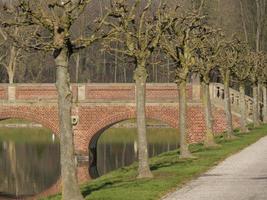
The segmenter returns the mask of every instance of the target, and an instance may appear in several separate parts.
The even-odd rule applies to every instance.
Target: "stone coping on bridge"
[[[120,83],[82,83],[80,84],[71,84],[71,88],[73,95],[74,101],[83,102],[106,102],[113,101],[122,102],[124,101],[129,102],[133,102],[135,99],[135,83],[128,83],[124,84]],[[7,100],[11,102],[38,101],[47,101],[52,102],[57,100],[57,92],[55,84],[49,83],[39,84],[41,83],[33,84],[27,84],[0,84],[0,101]],[[178,101],[178,92],[176,84],[172,83],[148,83],[146,89],[147,89],[146,96],[148,101],[157,101],[174,102]],[[200,91],[200,86],[188,84],[187,89],[188,100],[199,99]]]

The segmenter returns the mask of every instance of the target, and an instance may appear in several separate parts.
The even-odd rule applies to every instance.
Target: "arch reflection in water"
[[[130,165],[135,161],[137,161],[138,156],[137,143],[137,133],[135,125],[135,120],[129,120],[116,124],[104,131],[100,136],[97,141],[97,146],[92,145],[90,148],[90,156],[91,164],[90,173],[94,178],[98,175],[102,175],[118,168]],[[168,151],[173,150],[178,148],[179,144],[179,137],[178,130],[171,127],[158,121],[153,120],[149,120],[147,124],[148,146],[149,158]]]
[[[12,197],[14,198],[26,196],[33,196],[49,188],[57,181],[60,176],[60,149],[59,142],[56,138],[53,142],[53,137],[49,130],[42,128],[0,128],[0,196]]]

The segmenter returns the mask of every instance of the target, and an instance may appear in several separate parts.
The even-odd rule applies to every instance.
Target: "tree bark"
[[[267,85],[263,86],[263,105],[264,103],[263,112],[263,122],[266,123],[267,123],[267,90],[266,86]]]
[[[259,118],[258,107],[259,101],[258,92],[258,88],[257,84],[253,84],[253,122],[255,127],[256,127],[260,125]]]
[[[115,58],[114,73],[114,83],[117,83],[117,77],[118,63],[118,53],[119,52],[115,51]],[[120,48],[118,47],[119,45],[117,41],[116,44],[116,49]]]
[[[248,43],[249,42],[248,37],[248,35],[246,23],[245,16],[244,8],[242,0],[239,0],[241,13],[242,24],[245,38],[245,41]]]
[[[261,36],[262,29],[261,16],[261,5],[259,1],[260,0],[255,0],[256,4],[256,9],[257,7],[256,14],[256,23],[257,23],[255,43],[256,47],[256,52],[259,52],[261,48],[260,46]]]
[[[75,82],[78,83],[79,83],[79,74],[80,60],[80,53],[78,53],[76,58],[76,62],[75,77]]]
[[[262,90],[263,86],[260,82],[258,85],[258,119],[261,124],[262,121],[261,120],[263,116],[263,114],[261,108],[262,105],[261,104],[263,101],[263,95]]]
[[[240,88],[240,108],[241,116],[240,120],[241,126],[241,132],[247,133],[248,132],[247,123],[247,110],[246,106],[245,91],[245,86],[243,82],[241,82],[240,85],[239,90]]]
[[[186,93],[186,82],[187,81],[183,80],[178,83],[179,93],[179,125],[180,143],[180,158],[188,158],[192,157],[192,155],[189,150],[189,146],[187,141],[187,137],[186,118],[187,112]]]
[[[17,51],[18,51],[16,47],[14,46],[12,46],[10,50],[10,56],[9,61],[7,67],[7,71],[8,75],[9,83],[12,84],[14,83],[14,79],[16,66],[17,58]]]
[[[60,135],[60,149],[61,165],[62,187],[62,200],[82,200],[83,198],[80,192],[78,184],[76,171],[74,151],[74,142],[72,126],[71,119],[72,95],[70,88],[70,79],[68,67],[69,63],[69,52],[67,48],[63,48],[59,54],[55,57],[55,61],[57,69],[56,85],[58,93],[58,105],[59,113]]]
[[[204,146],[207,147],[211,147],[218,146],[215,142],[214,138],[213,129],[213,121],[211,103],[210,98],[209,83],[205,83],[203,80],[202,83],[203,95],[202,93],[203,110],[205,115],[206,131],[204,141]]]
[[[230,89],[229,85],[230,83],[230,70],[227,70],[224,76],[224,97],[225,107],[226,121],[227,127],[226,138],[230,139],[233,138],[234,134],[233,133],[232,114],[231,109]]]
[[[145,106],[146,90],[146,86],[147,72],[145,66],[145,62],[142,62],[142,63],[138,65],[134,73],[134,78],[136,85],[136,113],[137,121],[138,143],[138,159],[139,163],[138,170],[138,174],[137,178],[152,178],[153,176],[151,172],[149,167],[148,156],[148,146],[147,142],[146,125]]]

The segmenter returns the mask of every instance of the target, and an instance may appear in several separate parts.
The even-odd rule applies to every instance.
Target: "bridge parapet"
[[[210,90],[212,102],[218,105],[224,106],[224,85],[220,83],[214,83],[210,84]],[[231,107],[234,112],[239,113],[240,113],[240,92],[231,88],[230,89],[230,93]],[[253,109],[253,98],[249,96],[246,95],[245,97],[247,113],[247,117],[250,118],[252,117]],[[259,103],[262,104],[262,102]]]
[[[96,84],[98,83],[93,84],[71,84],[71,89],[73,93],[73,99],[79,102],[116,102],[120,101],[127,102],[133,102],[135,99],[135,84]],[[56,89],[55,84],[11,84],[13,85],[5,84],[0,84],[0,100],[5,101],[18,102],[33,101],[52,102],[56,102],[57,98],[57,93]],[[154,84],[148,83],[146,93],[147,101],[156,102],[178,102],[178,92],[176,84]],[[199,99],[200,91],[200,87],[195,85],[195,86],[188,84],[187,88],[188,92],[188,97],[189,101]]]

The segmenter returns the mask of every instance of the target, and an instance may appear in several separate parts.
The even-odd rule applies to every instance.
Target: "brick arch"
[[[107,115],[106,113],[99,116],[98,117],[99,120],[97,122],[88,132],[91,137],[84,138],[87,140],[84,144],[88,145],[87,146],[87,150],[89,150],[89,173],[91,178],[95,178],[99,177],[99,175],[97,169],[97,159],[96,161],[97,153],[97,143],[99,138],[103,133],[106,130],[115,124],[123,121],[136,118],[135,109],[133,108],[131,109],[126,109],[123,111],[120,110],[119,112],[115,110],[111,113]],[[147,119],[151,119],[158,120],[167,124],[174,128],[177,128],[178,124],[178,110],[173,107],[147,106],[146,109],[146,117]]]
[[[61,191],[61,177],[59,177],[59,179],[49,187],[43,191],[38,194],[35,195],[31,197],[26,198],[25,200],[34,200],[44,198],[48,196],[50,196],[55,195]]]
[[[35,112],[28,108],[28,110],[21,109],[17,108],[17,109],[10,108],[5,110],[0,110],[0,120],[11,119],[13,119],[12,118],[25,120],[33,122],[38,123],[49,129],[58,136],[59,136],[59,131],[58,124],[57,126],[58,121],[53,121],[53,119],[55,118],[51,117],[51,113],[47,112],[48,113],[43,113],[39,111]]]
[[[97,124],[91,128],[90,132],[92,133],[92,137],[87,140],[88,147],[91,146],[95,146],[99,137],[105,130],[118,123],[127,120],[136,118],[136,115],[134,110],[128,110],[128,111],[117,113],[111,114],[99,120]],[[172,107],[147,107],[146,110],[146,118],[148,119],[152,119],[160,121],[165,123],[174,128],[178,128],[178,110]]]

